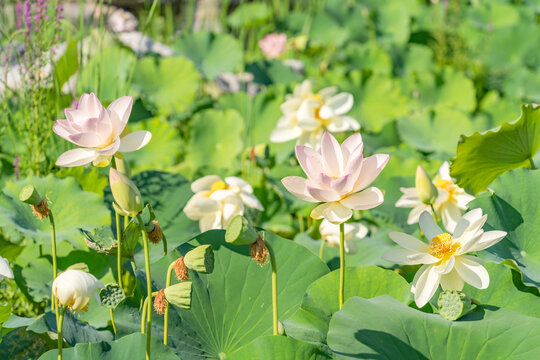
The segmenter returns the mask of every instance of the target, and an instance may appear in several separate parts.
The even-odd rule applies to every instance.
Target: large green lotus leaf
[[[254,77],[253,81],[256,83],[265,85],[278,84],[290,84],[295,82],[299,82],[304,78],[300,74],[294,71],[291,67],[276,59],[271,59],[269,60],[261,60],[251,63],[246,66],[246,71],[252,73]]]
[[[346,42],[350,35],[348,29],[343,27],[336,19],[331,16],[331,14],[325,11],[318,11],[313,18],[312,21],[309,34],[310,46],[333,46],[340,47]]]
[[[167,121],[163,118],[159,117],[140,121],[130,126],[130,131],[145,130],[152,132],[152,140],[143,148],[135,152],[125,153],[124,156],[128,161],[133,174],[147,170],[166,170],[176,164],[182,144],[180,136],[175,128]]]
[[[242,136],[244,129],[243,118],[234,110],[228,110],[222,111],[211,109],[197,113],[191,121],[186,152],[186,161],[195,169],[203,168],[208,171],[214,171],[217,169],[228,169],[238,164],[239,156],[243,148],[242,140]]]
[[[98,97],[102,103],[107,103],[125,95],[126,85],[128,81],[130,70],[136,60],[135,56],[132,52],[117,46],[112,46],[104,48],[93,55],[82,69],[77,84],[78,94],[94,92]]]
[[[276,359],[285,360],[319,360],[328,359],[328,356],[322,352],[316,347],[310,344],[287,337],[283,336],[263,336],[258,338],[251,343],[245,346],[226,358],[233,360],[250,360],[254,359],[261,360],[272,360]]]
[[[522,315],[509,310],[490,307],[475,311],[454,322],[443,319],[439,314],[430,314],[411,308],[388,296],[384,296],[372,299],[365,299],[358,297],[351,298],[344,304],[343,308],[332,317],[328,334],[328,344],[339,359],[356,359],[360,358],[379,359],[436,359],[532,359],[540,356],[538,341],[540,337],[540,319]]]
[[[513,122],[503,124],[498,128],[482,133],[475,133],[470,136],[462,136],[458,145],[456,157],[451,164],[451,175],[456,178],[461,187],[470,189],[475,193],[485,190],[493,180],[507,171],[517,168],[530,166],[531,159],[540,148],[540,108],[533,105],[523,105],[521,117]]]
[[[471,112],[475,109],[476,103],[476,94],[473,81],[467,77],[462,73],[446,67],[441,74],[443,81],[443,83],[438,90],[438,100],[435,108],[444,108],[466,112]],[[449,123],[460,128],[460,124],[448,119]],[[463,128],[462,132],[466,132],[468,130]]]
[[[540,287],[540,243],[537,239],[540,231],[540,204],[536,195],[540,186],[540,171],[533,171],[526,169],[516,169],[505,174],[493,182],[490,187],[494,191],[493,195],[485,194],[469,204],[470,208],[481,207],[488,216],[486,229],[502,230],[508,233],[505,239],[485,250],[499,262],[505,259],[513,259],[524,275],[524,280],[526,284]]]
[[[23,235],[31,238],[50,247],[50,225],[48,219],[39,220],[33,215],[30,205],[23,203],[19,200],[19,193],[23,187],[30,184],[34,186],[42,197],[47,196],[50,208],[54,215],[57,241],[68,240],[74,246],[80,248],[85,246],[84,241],[80,235],[78,228],[89,230],[109,224],[109,213],[100,196],[95,193],[83,191],[74,178],[58,179],[52,174],[42,178],[30,176],[17,182],[8,181],[0,195],[0,227],[6,229],[16,229]]]
[[[199,88],[200,79],[200,75],[195,66],[192,62],[184,57],[174,57],[164,58],[146,57],[136,63],[132,87],[139,93],[143,100],[156,109],[159,114],[166,115],[177,113],[185,112],[189,110],[195,100],[196,95]]]
[[[62,168],[54,174],[59,178],[73,177],[78,181],[84,191],[93,192],[103,197],[103,192],[104,188],[108,185],[108,178],[100,173],[100,168],[94,167],[89,167],[80,166],[76,167],[70,167]]]
[[[175,40],[174,47],[177,54],[184,56],[193,61],[201,72],[209,79],[214,79],[220,72],[232,72],[242,63],[243,51],[241,44],[236,38],[228,34],[215,34],[202,31],[196,32],[184,33]]]
[[[300,307],[295,314],[285,321],[284,325],[287,335],[296,339],[317,345],[326,351],[331,353],[326,343],[326,339],[330,320],[333,314],[339,310],[338,294],[339,290],[339,270],[335,270],[312,283],[307,290]],[[376,266],[364,266],[362,267],[346,267],[345,272],[345,300],[352,297],[360,296],[364,298],[371,298],[383,295],[390,295],[406,304],[410,301],[410,287],[406,280],[394,271],[380,268]]]
[[[165,284],[166,272],[170,263],[199,244],[212,244],[215,256],[215,264],[213,272],[207,275],[189,272],[193,287],[191,309],[187,310],[172,306],[170,312],[169,343],[182,359],[224,358],[258,337],[272,334],[271,266],[267,264],[261,267],[249,257],[249,246],[235,246],[224,242],[224,230],[213,230],[204,233],[187,243],[152,265],[151,269],[154,290],[163,288]],[[329,271],[325,264],[305,248],[290,241],[266,232],[266,239],[275,250],[278,276],[278,296],[279,320],[283,321],[296,311],[309,284]],[[115,312],[118,331],[125,334],[136,330],[140,327],[139,303],[134,307],[122,302]],[[152,335],[158,337],[163,337],[162,316],[154,314]],[[145,294],[145,278],[142,270],[137,270],[140,287]]]
[[[410,20],[409,7],[404,2],[398,1],[393,1],[389,2],[383,2],[381,6],[377,9],[376,25],[377,29],[378,41],[385,45],[403,45],[407,43],[409,39],[411,18]]]
[[[376,74],[385,75],[391,75],[392,71],[392,60],[386,51],[383,49],[375,42],[372,42],[364,44],[353,43],[346,48],[347,55],[352,66],[356,69],[366,71],[371,71]]]
[[[520,272],[507,265],[488,262],[483,265],[488,270],[490,277],[490,286],[486,289],[480,290],[467,284],[466,283],[463,292],[483,305],[491,305],[515,311],[528,316],[540,317],[540,298],[538,295],[538,289],[524,286],[521,279],[522,276]]]
[[[107,341],[95,342],[84,344],[77,344],[74,348],[63,349],[62,355],[64,360],[134,360],[143,358],[146,350],[146,335],[139,333],[135,333],[123,337],[115,341]],[[151,358],[157,360],[179,360],[172,350],[166,346],[158,339],[152,338],[151,349]],[[55,349],[49,351],[40,357],[39,360],[57,360],[58,355],[58,351]]]
[[[259,26],[269,20],[273,13],[272,8],[265,3],[244,3],[236,8],[228,17],[228,22],[231,27],[236,28],[240,28],[245,27],[247,28]]]

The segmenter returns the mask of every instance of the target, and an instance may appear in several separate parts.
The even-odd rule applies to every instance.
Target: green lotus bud
[[[437,190],[433,184],[432,180],[430,178],[421,166],[418,166],[417,169],[415,181],[415,186],[419,197],[422,202],[426,204],[433,204],[437,197]]]
[[[443,318],[451,321],[455,321],[473,309],[472,303],[470,298],[465,294],[459,291],[453,290],[444,290],[439,296],[437,303],[439,308],[439,312]]]
[[[120,158],[116,156],[115,155],[116,168],[119,172],[125,175],[126,177],[130,178],[131,176],[131,170],[128,164],[124,158]]]
[[[249,222],[246,218],[240,215],[236,215],[230,222],[228,226],[225,234],[225,238],[226,242],[236,245],[248,245],[252,244],[256,241],[258,236],[256,230]]]
[[[143,202],[141,194],[135,184],[129,179],[113,168],[111,167],[109,177],[111,190],[115,201],[113,205],[118,212],[123,215],[128,215],[132,217],[136,216],[143,208]]]
[[[20,202],[21,201],[31,205],[39,205],[42,201],[43,200],[33,185],[26,185],[21,191],[19,195]]]
[[[181,282],[170,286],[164,289],[164,294],[166,299],[169,303],[181,308],[190,309],[191,304],[192,282]]]
[[[193,249],[187,253],[184,257],[184,262],[187,268],[201,273],[207,274],[212,273],[214,266],[214,254],[211,245],[202,245]]]

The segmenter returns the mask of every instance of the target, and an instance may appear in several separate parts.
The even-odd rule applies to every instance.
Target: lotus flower
[[[5,280],[3,279],[8,278],[13,279],[14,275],[12,269],[10,268],[9,261],[6,259],[0,256],[0,280]]]
[[[227,227],[232,218],[238,215],[244,215],[244,205],[261,211],[264,210],[263,206],[253,194],[253,189],[247,182],[240,178],[236,177],[228,177],[223,180],[218,176],[214,175],[209,175],[192,182],[191,188],[194,193],[193,197],[189,200],[184,209],[186,216],[192,220],[199,221],[199,227],[201,232],[213,229],[223,229]]]
[[[431,299],[440,284],[443,290],[462,290],[465,282],[479,289],[486,289],[489,284],[489,275],[487,271],[480,263],[477,257],[466,255],[465,253],[483,250],[497,243],[507,235],[505,231],[492,231],[484,232],[482,228],[486,221],[488,215],[482,215],[482,209],[473,209],[459,219],[454,231],[443,232],[428,212],[423,212],[420,216],[418,224],[429,241],[429,245],[405,233],[395,232],[389,233],[390,238],[406,249],[393,249],[382,256],[385,260],[399,264],[412,265],[423,264],[414,277],[412,288],[417,306],[422,307]]]
[[[95,296],[96,300],[100,303],[100,299],[97,293],[97,288],[102,288],[105,286],[91,274],[81,270],[69,269],[57,276],[53,283],[53,293],[58,300],[63,306],[67,306],[74,310],[85,310],[89,301],[91,296]]]
[[[265,57],[270,59],[277,58],[282,55],[285,51],[286,44],[287,40],[287,35],[283,33],[282,34],[276,33],[269,33],[264,38],[259,41],[259,46]]]
[[[357,131],[360,127],[357,121],[351,117],[344,115],[352,108],[354,100],[351,94],[343,92],[337,94],[337,87],[332,87],[324,88],[315,95],[312,91],[312,86],[310,80],[305,80],[304,82],[296,86],[292,95],[287,95],[286,100],[281,106],[281,110],[283,115],[279,120],[276,127],[271,134],[270,139],[273,142],[285,142],[293,139],[297,139],[297,145],[307,145],[314,148],[319,144],[322,136],[325,131],[334,132]]]
[[[367,235],[368,231],[367,227],[360,223],[346,223],[344,226],[344,248],[346,253],[355,253],[358,251],[355,240],[363,238]],[[322,240],[327,242],[330,247],[339,247],[340,239],[340,226],[329,222],[325,219],[320,223],[319,229]]]
[[[363,159],[363,142],[359,133],[353,135],[346,139],[341,146],[333,136],[327,132],[323,135],[320,150],[315,150],[306,146],[296,146],[296,156],[302,168],[307,175],[307,179],[295,176],[285,177],[282,182],[286,189],[294,195],[303,200],[311,202],[325,202],[312,210],[311,217],[317,219],[324,218],[335,224],[343,223],[352,216],[352,210],[362,210],[374,208],[382,203],[384,199],[383,194],[377,187],[368,187],[376,178],[389,161],[389,154],[377,154]]]
[[[126,126],[130,115],[133,102],[132,97],[124,96],[112,102],[107,109],[103,107],[97,97],[93,93],[82,95],[76,109],[70,108],[65,110],[66,120],[58,120],[53,127],[54,132],[66,140],[81,147],[66,151],[56,161],[57,166],[73,167],[92,163],[96,166],[107,166],[113,155],[118,152],[133,152],[143,147],[151,140],[151,133],[147,131],[139,131],[125,134]]]

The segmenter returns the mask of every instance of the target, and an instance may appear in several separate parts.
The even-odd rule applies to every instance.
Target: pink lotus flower
[[[132,97],[124,96],[112,102],[108,108],[104,108],[96,96],[92,93],[82,95],[76,108],[65,109],[66,120],[58,120],[52,129],[55,133],[68,141],[81,147],[64,152],[56,161],[56,165],[60,166],[71,167],[89,164],[91,161],[96,166],[107,166],[113,155],[118,152],[133,152],[143,147],[150,141],[152,134],[147,131],[138,131],[131,133],[123,134],[130,116],[133,102]]]
[[[264,38],[259,41],[259,46],[261,50],[265,57],[272,59],[273,58],[277,58],[285,52],[285,48],[287,40],[287,34],[269,33]]]
[[[352,209],[357,210],[371,209],[381,204],[384,200],[383,193],[376,187],[368,187],[376,178],[389,161],[389,154],[376,154],[367,158],[363,159],[363,142],[360,134],[356,133],[345,140],[341,146],[331,134],[325,132],[322,138],[321,146],[318,151],[306,146],[296,146],[296,155],[302,168],[307,175],[307,179],[295,176],[286,177],[281,181],[287,190],[300,199],[310,202],[324,202],[312,210],[311,217],[317,219],[324,218],[335,224],[339,224],[348,220],[352,215]]]

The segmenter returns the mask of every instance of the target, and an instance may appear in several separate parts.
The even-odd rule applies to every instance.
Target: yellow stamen
[[[448,197],[447,201],[454,201],[454,197],[457,193],[459,188],[450,180],[440,179],[438,179],[434,181],[434,185],[438,188],[440,188],[448,192]]]
[[[211,189],[211,191],[212,193],[216,191],[221,190],[227,189],[227,184],[223,181],[220,180],[212,184]]]
[[[460,249],[461,245],[459,242],[454,242],[452,236],[447,233],[442,233],[431,240],[428,252],[431,255],[438,258],[442,261],[446,261]]]

